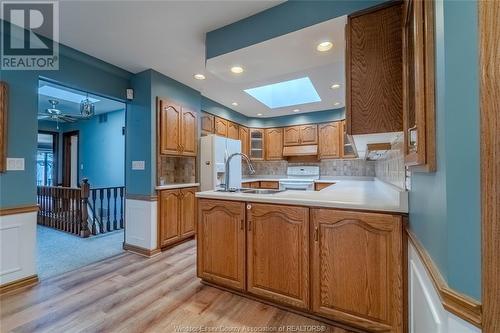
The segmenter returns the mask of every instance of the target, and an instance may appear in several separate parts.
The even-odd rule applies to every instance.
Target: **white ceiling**
[[[112,0],[102,1],[60,0],[60,41],[64,44],[135,73],[151,68],[161,73],[200,91],[206,96],[243,114],[254,116],[259,112],[271,116],[287,114],[291,110],[282,110],[277,114],[261,109],[263,105],[256,101],[245,100],[241,87],[217,75],[210,73],[205,67],[205,33],[247,17],[279,4],[281,0],[256,1],[252,0],[210,1],[170,1],[166,0],[146,1],[126,1]],[[318,55],[314,49],[315,43],[321,32],[333,33],[332,38],[341,33],[335,30],[329,30],[329,24],[336,24],[329,21],[277,39],[280,45],[287,45],[292,48],[291,42],[296,43],[294,50],[302,50],[293,58],[264,54],[259,56],[264,66],[249,77],[261,82],[280,81],[289,77],[294,78],[307,72],[311,79],[321,83],[313,82],[323,100],[322,88],[331,85],[330,81],[343,80],[343,65],[338,62],[338,57],[333,56],[326,61],[328,55]],[[343,103],[343,87],[336,92],[328,91],[328,103],[342,98],[340,107]],[[273,50],[272,40],[255,46],[259,51]],[[269,71],[270,64],[285,60],[283,66],[290,68]],[[304,111],[315,111],[333,107],[326,104],[317,108],[312,106],[303,106]],[[312,50],[310,60],[314,68],[305,68],[303,61]],[[207,79],[199,82],[193,78],[193,73],[204,73]],[[238,108],[230,105],[236,98],[240,99]],[[337,47],[330,56],[340,51],[341,42],[336,44]],[[294,38],[294,34],[303,35],[306,40]],[[322,77],[314,79],[318,75]]]
[[[265,117],[269,117],[293,114],[293,110],[299,108],[301,113],[339,108],[343,107],[345,102],[345,76],[344,72],[345,44],[344,31],[347,17],[343,16],[263,42],[207,60],[207,71],[214,75],[222,81],[216,86],[208,84],[204,88],[204,94],[222,104],[229,105],[233,102],[237,102],[238,106],[230,106],[234,109],[249,116],[256,116],[259,112]],[[320,102],[292,106],[274,109],[269,108],[243,91],[246,89],[304,77],[309,77],[321,98]],[[331,41],[334,45],[332,49],[326,52],[318,52],[315,47],[324,40]],[[234,74],[229,69],[235,65],[240,65],[245,68],[245,72],[241,74]],[[333,83],[340,84],[340,88],[332,90],[331,87]]]

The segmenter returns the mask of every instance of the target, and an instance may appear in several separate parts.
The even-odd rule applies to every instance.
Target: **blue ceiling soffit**
[[[332,19],[381,4],[389,0],[309,0],[291,0],[263,11],[254,15],[220,28],[206,33],[206,59],[208,59],[246,47],[295,31]]]

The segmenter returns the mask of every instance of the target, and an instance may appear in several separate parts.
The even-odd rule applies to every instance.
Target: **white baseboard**
[[[481,330],[444,309],[437,292],[417,252],[409,241],[408,257],[408,276],[409,316],[409,333],[476,333],[481,332]]]
[[[31,276],[36,275],[36,236],[37,214],[36,212],[23,213],[0,216],[0,285],[2,285]]]
[[[125,212],[126,215],[125,220],[125,242],[128,244],[146,249],[153,250],[157,248],[157,236],[158,232],[157,227],[157,201],[148,201],[142,200],[126,199]]]

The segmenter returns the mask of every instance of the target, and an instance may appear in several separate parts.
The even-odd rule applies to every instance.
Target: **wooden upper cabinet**
[[[215,123],[214,125],[215,117],[213,115],[203,112],[201,116],[201,127],[202,135],[206,135],[209,134],[214,133],[215,129]]]
[[[227,137],[228,135],[228,121],[225,119],[217,117],[216,116],[214,122],[215,130],[215,134],[220,136]]]
[[[250,155],[249,144],[249,129],[246,127],[240,125],[239,128],[239,139],[241,142],[241,152],[247,155],[248,156]]]
[[[197,245],[197,272],[199,277],[207,281],[231,288],[241,290],[245,290],[245,203],[239,202],[199,199],[199,211]]]
[[[247,266],[248,270],[247,279],[247,289],[250,293],[284,304],[299,308],[307,309],[309,305],[309,209],[305,207],[250,203],[247,207]]]
[[[249,130],[250,136],[249,146],[250,152],[250,158],[254,160],[264,160],[265,156],[265,139],[264,130],[262,129],[252,128]]]
[[[180,236],[183,237],[187,237],[193,235],[195,232],[197,216],[196,201],[195,192],[196,194],[196,188],[185,188],[180,190],[181,205],[180,206]]]
[[[284,130],[284,138],[283,142],[284,146],[287,146],[300,145],[300,126],[293,126],[291,127],[285,127]]]
[[[337,158],[341,157],[342,141],[342,124],[339,120],[339,122],[333,122],[321,124],[318,127],[318,137],[319,151],[318,156],[320,159]]]
[[[227,126],[227,136],[228,138],[238,140],[239,138],[239,125],[233,122],[229,121],[227,121],[228,125]]]
[[[181,117],[182,113],[181,106],[165,99],[159,99],[159,109],[160,114],[159,118],[160,128],[160,154],[171,154],[176,155],[180,153],[180,143],[181,121]]]
[[[160,154],[171,155],[196,156],[197,138],[197,113],[167,99],[162,98],[158,98],[159,120],[158,132],[159,150]]]
[[[265,160],[283,160],[283,128],[271,128],[269,129],[265,129]]]
[[[159,230],[160,236],[160,247],[165,247],[178,241],[180,237],[179,227],[180,209],[179,192],[178,188],[173,190],[164,190],[160,191],[160,203],[159,201],[160,209],[160,226]]]
[[[284,137],[283,142],[284,146],[307,145],[313,145],[318,143],[318,137],[317,130],[318,128],[316,124],[312,124],[308,125],[303,125],[287,127],[284,128]]]
[[[318,127],[315,123],[310,125],[304,125],[300,126],[300,131],[301,145],[313,145],[318,143],[318,132],[317,134]]]
[[[385,6],[379,6],[370,11],[364,11],[350,15],[346,29],[346,39],[347,43],[346,54],[346,110],[348,133],[353,135],[377,133],[398,132],[403,130],[402,93],[402,40],[401,36],[402,18],[402,3],[396,2]]]
[[[432,172],[436,170],[435,142],[435,78],[434,5],[434,1],[413,1],[405,0],[404,4],[403,47],[403,103],[405,165],[412,167],[412,171],[423,171]]]
[[[197,152],[197,124],[197,113],[188,109],[184,107],[182,108],[181,129],[181,139],[180,143],[181,147],[181,154],[188,156],[196,156]]]
[[[403,269],[402,242],[403,236],[402,217],[388,214],[353,212],[325,209],[311,209],[311,251],[312,311],[320,315],[341,322],[353,325],[368,331],[398,332],[403,333]]]

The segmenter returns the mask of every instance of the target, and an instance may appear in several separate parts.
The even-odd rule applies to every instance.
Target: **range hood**
[[[298,146],[285,146],[283,149],[283,156],[285,157],[306,156],[317,156],[318,154],[318,145],[300,145]]]

